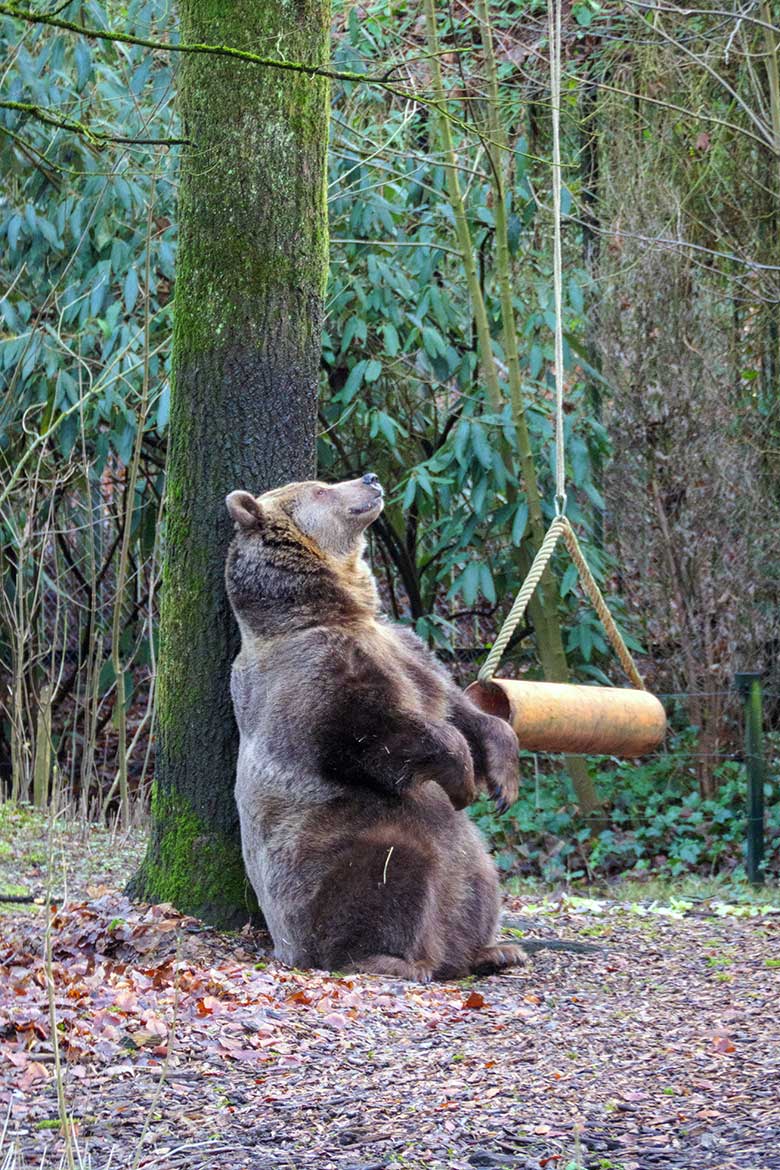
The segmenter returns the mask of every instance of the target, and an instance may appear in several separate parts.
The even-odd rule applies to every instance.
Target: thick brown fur
[[[499,906],[498,877],[479,834],[463,810],[482,788],[507,805],[517,794],[517,740],[508,725],[475,709],[412,632],[389,623],[380,613],[375,583],[363,556],[365,527],[381,512],[382,494],[374,476],[342,484],[296,483],[256,498],[245,492],[232,492],[226,503],[237,529],[226,563],[227,591],[242,633],[242,648],[233,666],[231,689],[241,738],[236,787],[245,864],[281,960],[295,966],[379,973],[417,980],[463,977],[526,962],[521,946],[495,943]]]

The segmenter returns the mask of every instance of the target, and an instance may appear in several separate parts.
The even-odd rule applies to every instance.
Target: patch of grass
[[[55,817],[51,826],[54,849],[53,864],[53,893],[60,896],[66,889],[70,900],[87,900],[90,896],[90,888],[105,886],[121,888],[137,868],[143,851],[146,832],[138,827],[123,835],[103,825],[61,815]],[[0,802],[0,890],[10,894],[40,896],[46,892],[47,846],[50,829],[49,812],[28,806]],[[12,912],[38,914],[41,906],[14,904]],[[0,903],[0,915],[9,912],[9,905]]]
[[[613,926],[609,923],[599,923],[582,928],[578,933],[590,937],[605,937],[613,934]]]
[[[510,879],[504,883],[506,891],[510,895],[534,898],[534,905],[526,908],[526,913],[552,913],[563,899],[584,910],[617,905],[626,914],[646,914],[649,908],[658,914],[682,917],[688,912],[712,909],[714,916],[750,916],[764,908],[780,909],[780,886],[769,884],[757,887],[723,878],[708,878],[688,875],[678,879],[621,877],[607,883],[599,883],[586,889],[542,883],[537,880]],[[594,935],[610,933],[611,924],[606,921],[589,924],[584,931]],[[644,919],[644,930],[655,931],[653,916]],[[505,933],[517,933],[512,928],[504,927]],[[712,946],[721,946],[720,940],[713,940]]]
[[[770,885],[755,887],[748,883],[727,878],[701,877],[694,874],[681,876],[675,879],[654,877],[645,879],[637,879],[629,876],[618,878],[607,886],[608,896],[628,901],[641,901],[652,900],[664,904],[669,903],[673,898],[686,900],[701,901],[718,900],[728,903],[748,905],[768,905],[780,907],[780,885]]]

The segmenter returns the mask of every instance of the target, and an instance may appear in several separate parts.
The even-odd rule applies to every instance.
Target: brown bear
[[[473,707],[415,635],[381,615],[376,585],[363,555],[365,529],[383,510],[383,491],[374,474],[344,483],[296,482],[257,497],[234,490],[225,501],[236,528],[226,563],[227,592],[241,631],[242,647],[232,669],[231,690],[240,736],[236,789],[245,865],[272,936],[277,957],[296,967],[385,974],[413,980],[454,979],[527,962],[526,952],[517,944],[496,944],[500,895],[496,871],[478,832],[464,810],[481,787],[505,806],[517,797],[518,743],[509,725]]]

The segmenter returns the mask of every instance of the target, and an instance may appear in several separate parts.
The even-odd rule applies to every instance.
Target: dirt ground
[[[517,1168],[628,1170],[780,1170],[780,910],[776,905],[673,898],[660,902],[535,893],[507,898],[505,929],[524,939],[578,940],[597,948],[581,955],[540,949],[528,970],[468,983],[416,986],[385,979],[292,971],[268,958],[269,938],[258,932],[218,934],[166,907],[134,907],[117,891],[137,860],[141,839],[58,828],[59,877],[68,878],[68,902],[51,913],[47,960],[45,907],[5,905],[0,916],[0,1129],[0,1167],[57,1166],[65,1148],[57,1096],[58,1082],[72,1123],[73,1158],[89,1156],[92,1170],[123,1167],[335,1170]],[[4,816],[0,889],[42,890],[46,848],[34,818]],[[58,1042],[52,1042],[52,1008]]]

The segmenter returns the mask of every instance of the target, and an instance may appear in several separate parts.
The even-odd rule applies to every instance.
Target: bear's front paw
[[[437,762],[425,769],[420,778],[424,780],[432,781],[440,786],[446,794],[455,809],[460,810],[473,803],[477,795],[477,789],[474,778],[473,767],[469,758],[469,767],[449,761]]]
[[[435,782],[445,791],[455,809],[460,810],[473,803],[477,794],[472,756],[466,739],[455,727],[443,723],[437,730],[438,748],[435,755],[426,762],[421,778]]]
[[[486,788],[499,811],[505,811],[517,800],[519,780],[519,762],[518,758],[519,744],[514,731],[507,722],[492,716],[485,716],[486,723],[483,727],[481,736],[485,773],[477,778],[479,783]]]

